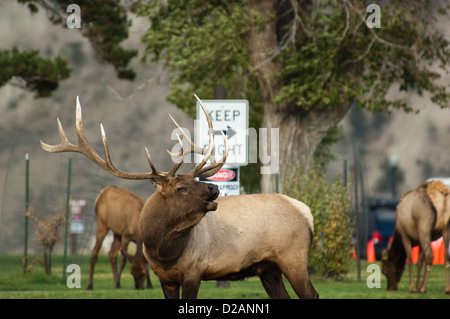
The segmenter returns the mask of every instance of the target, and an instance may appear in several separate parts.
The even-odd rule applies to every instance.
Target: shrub
[[[30,215],[35,225],[35,230],[37,235],[37,239],[43,248],[44,258],[44,264],[45,270],[47,274],[51,274],[52,260],[52,252],[55,244],[61,241],[64,233],[65,217],[63,213],[57,213],[50,215],[48,215],[41,219],[33,214]]]
[[[303,202],[309,206],[314,219],[314,237],[309,258],[309,268],[311,272],[329,278],[341,279],[349,270],[351,257],[351,249],[350,244],[352,232],[351,221],[349,216],[350,202],[350,185],[343,185],[342,179],[337,179],[333,182],[330,182],[326,175],[324,167],[313,163],[307,172],[300,166],[296,169],[292,177],[287,179],[283,186],[284,193]]]

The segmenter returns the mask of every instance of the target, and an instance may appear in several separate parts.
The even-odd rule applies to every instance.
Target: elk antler
[[[179,130],[185,139],[190,145],[189,151],[186,154],[183,144],[180,139],[178,135],[177,135],[181,148],[179,154],[168,152],[172,157],[178,157],[183,158],[187,155],[191,153],[195,153],[200,154],[205,156],[199,164],[193,169],[187,174],[189,174],[195,177],[199,177],[204,178],[211,176],[218,172],[224,164],[228,155],[228,146],[226,142],[226,138],[223,132],[221,132],[224,139],[225,151],[221,159],[218,161],[215,160],[214,151],[214,131],[211,118],[203,105],[201,101],[196,94],[194,94],[205,114],[208,122],[209,132],[209,142],[208,149],[206,150],[194,144],[190,138],[173,118],[169,113],[169,116],[173,123]],[[211,165],[204,167],[204,166],[209,159]],[[181,164],[181,161],[177,162]]]
[[[105,155],[106,160],[103,160],[92,147],[85,136],[82,123],[82,117],[81,106],[77,95],[76,106],[76,129],[78,140],[78,145],[74,145],[67,139],[59,118],[57,120],[61,143],[57,145],[49,145],[40,140],[41,146],[45,151],[52,152],[77,152],[84,155],[106,171],[113,175],[123,179],[140,180],[144,179],[157,180],[175,176],[176,172],[181,165],[185,156],[183,147],[177,156],[182,157],[169,172],[161,172],[157,171],[152,162],[147,148],[145,148],[149,164],[152,170],[152,173],[129,173],[118,170],[113,164],[111,160],[107,144],[106,135],[102,124],[100,125]],[[188,139],[191,144],[191,151],[205,155],[205,157],[200,164],[189,173],[194,176],[210,176],[214,174],[222,167],[225,161],[228,151],[227,147],[223,159],[223,163],[215,163],[215,159],[209,161],[213,162],[209,167],[203,168],[205,164],[213,154],[214,145],[213,144],[213,130],[211,120],[203,105],[201,105],[208,119],[210,140],[209,146],[207,151],[196,146]],[[184,137],[187,135],[180,129]],[[173,122],[176,123],[173,118],[169,115]]]

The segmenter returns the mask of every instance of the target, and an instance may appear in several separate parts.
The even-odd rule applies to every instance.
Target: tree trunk
[[[277,77],[270,76],[281,70],[282,66],[273,54],[275,53],[278,47],[278,42],[276,30],[276,11],[277,1],[247,0],[249,24],[248,29],[248,46],[250,58],[255,71],[257,72],[259,84],[261,88],[265,104],[265,109],[263,119],[262,128],[278,128],[279,119],[276,119],[276,112],[274,111],[277,107],[273,100],[279,92],[282,86],[281,82]],[[273,192],[276,190],[275,175],[273,171],[266,174],[262,174],[261,185],[262,192]],[[271,154],[271,133],[267,132],[267,140],[259,144],[260,149],[259,154],[265,154],[275,158],[279,154]],[[260,26],[255,19],[255,12],[263,22],[264,26]]]
[[[44,247],[44,266],[46,274],[51,274],[52,264],[52,247]]]
[[[277,36],[277,1],[248,0],[248,7],[249,24],[248,38],[249,52],[253,67],[257,74],[265,105],[262,128],[273,129],[278,127],[278,141],[271,141],[272,132],[267,132],[267,141],[260,143],[260,155],[266,155],[271,158],[271,162],[263,165],[263,167],[268,165],[273,166],[264,173],[262,170],[261,187],[262,192],[274,192],[276,188],[276,172],[279,172],[279,189],[281,193],[284,179],[296,165],[301,164],[307,169],[315,150],[330,129],[338,123],[346,114],[350,106],[350,102],[340,106],[331,106],[326,109],[312,109],[307,111],[301,110],[297,105],[291,105],[287,102],[275,103],[274,99],[280,91],[283,85],[282,79],[274,75],[281,70],[283,64],[276,58],[279,51],[279,42]],[[264,23],[263,27],[255,21],[255,12]],[[272,167],[278,164],[278,169]]]
[[[279,183],[278,190],[282,193],[282,188],[285,178],[291,176],[292,170],[301,165],[307,170],[316,149],[326,135],[328,131],[336,125],[345,115],[350,107],[350,103],[324,110],[311,110],[307,112],[283,111],[278,111],[274,112],[266,109],[264,114],[263,127],[279,128],[278,143]],[[276,189],[276,174],[262,174],[262,192],[274,192]],[[264,155],[276,151],[276,147],[272,147],[273,141],[266,143],[260,143]],[[271,154],[272,159],[277,155]]]

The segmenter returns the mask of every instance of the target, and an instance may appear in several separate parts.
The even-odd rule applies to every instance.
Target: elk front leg
[[[114,287],[117,288],[121,288],[120,285],[120,277],[117,270],[117,258],[121,245],[121,237],[118,235],[114,234],[114,239],[109,253],[109,257],[113,273],[114,281]]]
[[[85,289],[90,290],[94,289],[93,288],[93,277],[95,265],[97,261],[99,252],[102,246],[103,241],[108,231],[109,230],[98,223],[96,235],[96,241],[91,253],[90,270],[89,278],[87,288]]]
[[[147,264],[146,273],[146,287],[149,289],[153,288],[152,285],[151,281],[150,276],[149,266]]]
[[[180,286],[176,284],[166,283],[165,283],[161,281],[161,285],[164,295],[166,299],[179,299],[179,292]]]
[[[200,285],[200,280],[187,280],[182,283],[182,298],[185,299],[196,299]]]
[[[407,236],[406,235],[402,235],[402,241],[407,256],[409,273],[409,280],[410,278],[409,289],[410,293],[415,293],[416,289],[413,282],[413,264],[411,256],[411,252],[412,248],[411,242]]]

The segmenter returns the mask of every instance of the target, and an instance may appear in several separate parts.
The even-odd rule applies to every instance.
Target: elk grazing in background
[[[106,160],[102,159],[89,144],[83,132],[81,113],[81,108],[77,98],[76,124],[78,140],[78,146],[69,142],[58,119],[61,144],[53,146],[41,142],[42,148],[50,152],[77,152],[82,153],[106,171],[120,178],[137,180],[148,179],[153,183],[157,191],[147,199],[141,213],[140,226],[143,242],[143,251],[151,267],[159,278],[166,298],[179,298],[180,286],[183,298],[196,298],[201,280],[237,280],[252,276],[258,275],[266,291],[271,298],[290,298],[282,281],[282,273],[286,276],[297,295],[301,298],[318,298],[318,294],[311,283],[307,268],[308,258],[313,236],[313,218],[307,205],[281,194],[262,194],[233,196],[218,198],[219,192],[217,185],[197,181],[194,177],[206,177],[214,175],[224,164],[228,153],[228,147],[220,161],[216,161],[214,155],[214,140],[212,122],[201,102],[196,96],[208,120],[209,130],[209,144],[207,149],[196,146],[189,138],[170,115],[172,121],[190,145],[188,149],[184,148],[180,137],[178,137],[181,146],[180,153],[171,155],[179,158],[169,172],[161,172],[156,170],[146,149],[149,164],[153,172],[143,173],[128,173],[120,171],[112,164],[103,127],[101,129]],[[184,157],[191,153],[198,153],[204,155],[202,161],[186,175],[175,175],[183,162]],[[209,161],[210,165],[204,166]]]
[[[147,288],[151,288],[151,284],[148,269],[148,264],[142,252],[142,242],[139,225],[139,220],[142,208],[145,200],[126,189],[113,186],[109,186],[101,190],[96,200],[95,207],[97,225],[96,234],[96,241],[92,253],[90,264],[90,272],[87,290],[93,289],[93,280],[94,268],[104,239],[110,229],[113,232],[114,238],[109,254],[109,258],[111,263],[114,278],[115,288],[120,288],[120,278],[126,262],[125,256],[130,262],[130,272],[135,279],[135,289],[144,289],[144,283],[147,278]],[[127,249],[130,241],[136,242],[136,253],[134,256],[127,253]],[[122,254],[119,271],[117,271],[117,257],[120,249]]]
[[[439,181],[432,181],[423,184],[414,190],[406,193],[402,197],[397,207],[397,212],[393,238],[390,248],[382,251],[382,261],[383,273],[386,275],[388,282],[387,290],[397,290],[405,265],[407,257],[408,262],[410,282],[409,289],[411,293],[417,292],[421,293],[425,293],[428,279],[433,260],[433,255],[431,247],[431,242],[443,236],[444,248],[444,255],[446,274],[446,284],[445,293],[450,295],[449,262],[450,200],[450,191],[446,184]],[[413,267],[411,255],[412,246],[420,245],[420,251],[417,263],[417,283],[414,287],[413,278]],[[425,260],[426,265],[422,283],[420,286],[421,270],[423,260]]]

